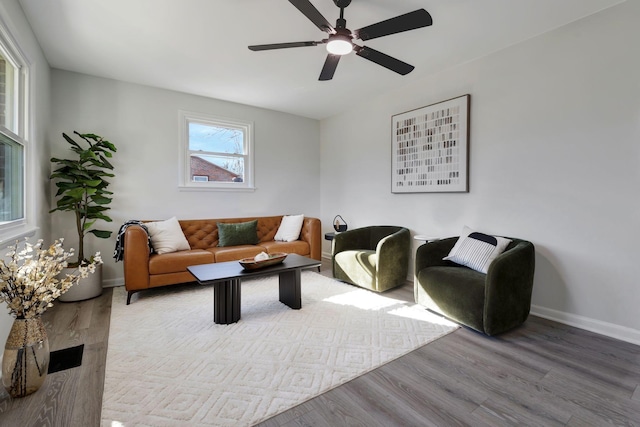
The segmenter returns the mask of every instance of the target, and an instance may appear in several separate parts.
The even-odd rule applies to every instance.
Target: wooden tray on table
[[[270,254],[268,259],[257,261],[253,258],[244,258],[239,261],[243,268],[247,270],[253,270],[282,263],[288,254],[286,253],[273,253],[275,254]]]

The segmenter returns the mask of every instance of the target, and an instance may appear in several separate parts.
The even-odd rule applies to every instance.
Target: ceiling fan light
[[[337,36],[330,40],[327,44],[327,51],[332,54],[337,55],[343,55],[348,54],[353,51],[353,46],[350,40],[347,37]]]

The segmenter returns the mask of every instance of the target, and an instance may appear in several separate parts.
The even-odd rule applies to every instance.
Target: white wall
[[[413,233],[440,236],[458,235],[464,224],[482,231],[532,240],[536,246],[536,271],[532,311],[564,322],[640,343],[640,295],[637,269],[640,235],[640,84],[640,59],[636,49],[640,34],[637,19],[640,14],[640,1],[631,1],[457,68],[422,79],[400,90],[351,108],[349,112],[321,122],[322,218],[325,231],[330,231],[332,218],[340,212],[352,228],[374,224],[394,224],[408,226]],[[470,193],[390,194],[390,124],[392,115],[465,94],[471,94]],[[331,251],[325,242],[324,253]]]
[[[303,213],[307,216],[320,217],[319,121],[238,104],[58,70],[52,70],[52,123],[49,134],[52,144],[52,156],[67,156],[68,145],[61,136],[62,132],[96,133],[114,143],[118,150],[113,159],[116,177],[111,180],[114,199],[109,212],[114,222],[110,224],[104,223],[104,228],[115,232],[111,239],[103,240],[90,235],[87,239],[89,253],[100,250],[105,261],[103,281],[105,285],[123,284],[122,263],[115,263],[112,257],[117,232],[121,224],[130,219],[166,219],[172,216],[182,219],[215,218]],[[252,192],[191,192],[178,190],[179,109],[195,112],[205,113],[254,123],[255,177],[256,190]],[[71,213],[57,212],[52,215],[52,233],[66,237],[68,242],[76,242]]]
[[[49,186],[48,182],[50,150],[46,140],[46,131],[49,121],[49,67],[22,11],[17,0],[3,0],[0,4],[0,17],[27,60],[30,66],[29,107],[31,124],[29,132],[26,150],[26,157],[28,173],[25,183],[28,189],[28,197],[26,201],[27,212],[31,215],[29,224],[23,230],[17,230],[21,234],[29,230],[31,243],[40,238],[49,241]],[[3,308],[0,312],[0,343],[4,343],[14,319]],[[2,257],[6,253],[4,245],[0,249]]]

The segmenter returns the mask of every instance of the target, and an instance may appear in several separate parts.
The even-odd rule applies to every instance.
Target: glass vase
[[[36,391],[42,386],[47,374],[49,362],[49,346],[48,339],[41,317],[36,317],[29,319],[15,319],[6,342],[2,363],[2,381],[3,385],[11,397],[21,397],[26,396]]]

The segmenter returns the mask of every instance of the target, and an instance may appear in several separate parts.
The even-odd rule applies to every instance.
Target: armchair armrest
[[[378,281],[383,284],[392,283],[399,277],[406,278],[408,273],[409,258],[411,255],[411,237],[408,229],[404,228],[396,232],[385,237],[379,241],[376,247],[376,251],[378,267],[377,269]]]
[[[446,261],[442,259],[447,256],[455,244],[458,238],[456,237],[452,237],[426,243],[418,247],[416,251],[415,262],[415,274],[427,267],[436,266],[446,266],[455,265],[450,261]]]
[[[514,247],[504,252],[495,259],[489,267],[486,280],[484,314],[483,312],[485,332],[489,335],[501,332],[524,322],[528,316],[530,309],[535,266],[535,252],[534,245],[530,242],[516,239]]]

